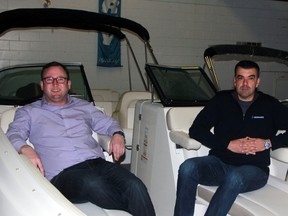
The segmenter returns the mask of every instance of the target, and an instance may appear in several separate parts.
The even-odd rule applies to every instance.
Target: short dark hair
[[[247,60],[241,60],[243,61],[239,61],[235,66],[234,71],[234,76],[236,76],[236,71],[238,67],[245,68],[243,69],[248,69],[255,68],[257,72],[257,77],[261,76],[260,75],[260,68],[258,64],[253,61]]]
[[[46,69],[47,69],[54,66],[58,66],[62,68],[65,72],[67,76],[67,80],[69,80],[69,72],[65,65],[63,65],[63,64],[56,61],[51,61],[53,62],[50,62],[44,65],[41,72],[41,81],[44,77],[43,76]]]

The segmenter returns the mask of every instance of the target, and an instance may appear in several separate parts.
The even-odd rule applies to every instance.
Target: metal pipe
[[[146,91],[148,91],[148,89],[147,84],[146,84],[142,73],[137,60],[133,50],[127,37],[125,38],[129,49],[135,62],[137,68],[141,79],[143,84]]]
[[[217,75],[215,69],[212,59],[209,57],[207,56],[204,58],[210,74],[212,81],[217,89],[218,90],[220,90],[220,86]]]

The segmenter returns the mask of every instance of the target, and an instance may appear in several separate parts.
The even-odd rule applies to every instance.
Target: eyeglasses
[[[46,77],[42,79],[46,84],[51,84],[55,81],[54,80],[59,84],[64,84],[66,82],[67,78],[65,77],[55,77],[57,78],[50,77]]]

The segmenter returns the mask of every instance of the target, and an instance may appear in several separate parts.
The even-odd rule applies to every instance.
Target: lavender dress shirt
[[[9,126],[7,133],[8,138],[17,151],[26,144],[27,138],[32,143],[42,162],[45,170],[45,177],[50,180],[64,169],[78,163],[82,162],[86,160],[100,157],[104,158],[102,150],[100,146],[92,136],[93,131],[98,133],[112,136],[115,131],[122,131],[118,122],[111,117],[104,114],[93,106],[93,104],[86,101],[68,96],[70,102],[63,106],[55,106],[47,103],[44,97],[40,100],[25,106],[16,110],[14,121]]]

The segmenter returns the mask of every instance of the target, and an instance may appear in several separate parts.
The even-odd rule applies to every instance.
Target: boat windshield
[[[201,106],[206,104],[215,94],[216,90],[212,83],[202,68],[197,66],[185,67],[170,67],[158,65],[146,64],[145,68],[155,90],[164,106]]]

